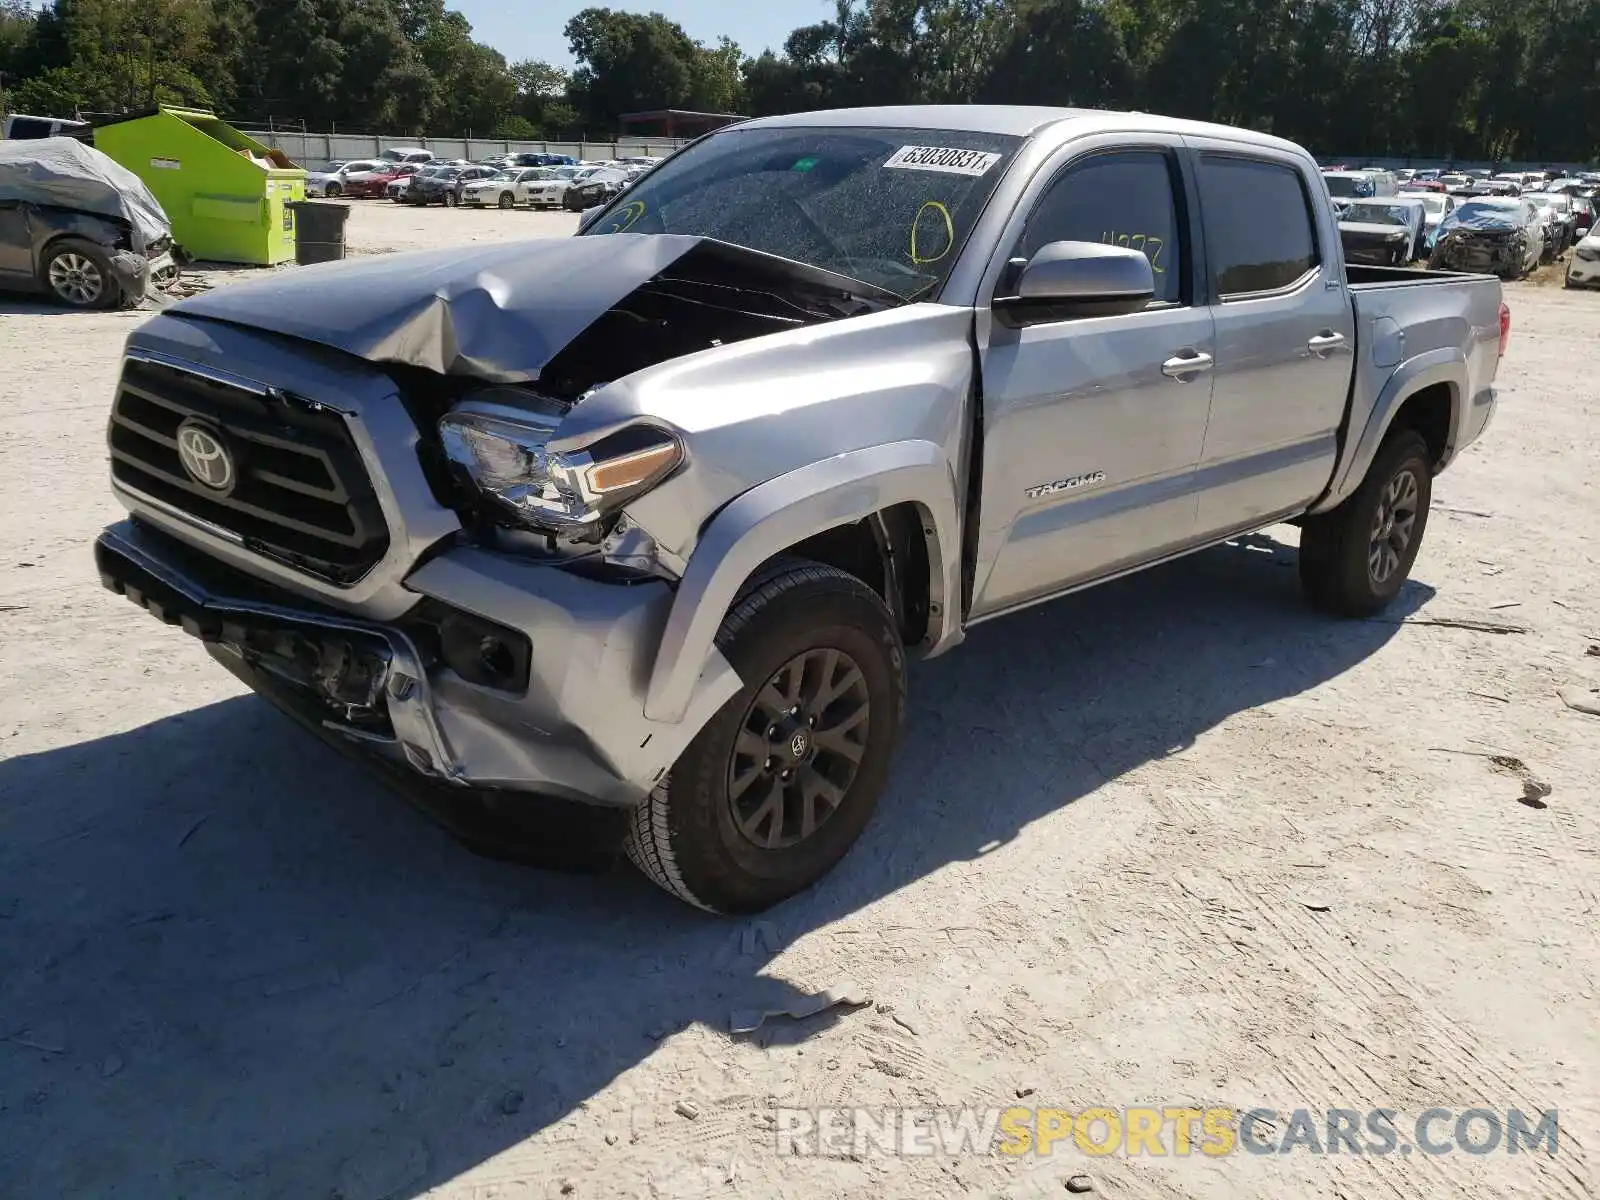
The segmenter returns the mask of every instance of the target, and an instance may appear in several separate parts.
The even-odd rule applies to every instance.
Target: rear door
[[[1197,532],[1207,538],[1259,524],[1301,508],[1325,489],[1335,463],[1353,365],[1354,320],[1345,280],[1337,228],[1328,205],[1312,192],[1316,181],[1296,156],[1265,147],[1190,137],[1209,267],[1208,285],[1216,342],[1211,413],[1199,465]]]
[[[1008,329],[980,306],[978,330],[984,414],[980,514],[971,616],[991,615],[1160,556],[1192,538],[1195,510],[1193,479],[1209,412],[1213,345],[1211,316],[1203,301],[1196,304],[1192,201],[1181,171],[1179,139],[1141,135],[1133,145],[1121,138],[1085,139],[1064,149],[1031,183],[999,245],[1004,261],[1015,264],[1049,242],[1067,240],[1119,244],[1144,251],[1155,272],[1157,296],[1144,311],[1118,316],[1077,318]]]

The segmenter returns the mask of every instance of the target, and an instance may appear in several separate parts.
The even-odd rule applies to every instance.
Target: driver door
[[[1176,140],[1143,139],[1136,145],[1079,143],[1065,151],[1057,170],[1042,172],[1001,243],[1013,265],[1053,240],[1105,242],[1144,250],[1155,272],[1156,298],[1142,311],[1125,315],[1077,318],[1008,329],[982,308],[979,315],[983,416],[981,504],[970,618],[988,617],[1184,548],[1194,535],[1196,515],[1195,473],[1203,445],[1212,392],[1213,320],[1197,285],[1191,212]]]

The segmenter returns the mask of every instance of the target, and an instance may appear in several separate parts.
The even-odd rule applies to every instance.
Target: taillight
[[[1498,352],[1502,358],[1507,350],[1511,329],[1511,313],[1508,305],[1502,301],[1499,310],[1500,334]]]

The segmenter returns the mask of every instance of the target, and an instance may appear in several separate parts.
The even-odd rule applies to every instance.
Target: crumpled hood
[[[601,315],[706,240],[695,235],[616,235],[556,238],[382,256],[302,268],[205,293],[176,304],[169,312],[261,329],[335,348],[370,361],[412,365],[447,375],[465,375],[497,382],[528,381]]]
[[[1457,214],[1451,214],[1442,227],[1444,233],[1453,233],[1458,231],[1481,232],[1496,234],[1514,232],[1521,227],[1513,213],[1509,212],[1483,212],[1463,218]]]

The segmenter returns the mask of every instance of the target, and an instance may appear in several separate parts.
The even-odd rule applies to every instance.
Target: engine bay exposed
[[[574,401],[589,389],[676,357],[786,330],[865,314],[902,303],[897,297],[805,265],[706,239],[663,271],[646,281],[604,312],[560,351],[538,375],[539,391]]]

